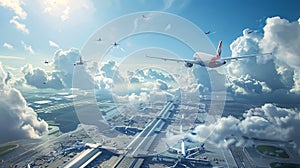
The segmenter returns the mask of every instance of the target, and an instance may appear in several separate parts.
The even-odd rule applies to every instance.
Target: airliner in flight
[[[162,60],[167,61],[184,62],[185,66],[190,68],[191,67],[195,64],[198,65],[205,67],[214,68],[219,67],[226,64],[227,61],[230,61],[237,60],[245,58],[261,56],[266,55],[272,55],[272,53],[264,53],[258,54],[244,55],[235,57],[231,57],[221,58],[221,53],[222,41],[220,41],[217,50],[216,55],[212,55],[207,53],[197,52],[193,55],[194,60],[182,59],[169,58],[161,57],[148,56],[148,54],[146,57],[157,59],[161,59]]]

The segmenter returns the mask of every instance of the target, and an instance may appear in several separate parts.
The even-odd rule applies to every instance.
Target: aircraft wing
[[[180,151],[181,153],[181,149],[175,147],[171,147],[169,148],[175,151]]]
[[[272,55],[272,53],[264,53],[260,54],[253,54],[245,55],[234,57],[229,57],[221,58],[220,60],[226,61],[237,60],[245,58],[254,57],[268,55]]]
[[[170,61],[181,62],[191,63],[195,63],[195,60],[180,59],[170,58],[160,57],[148,56],[148,55],[145,57],[151,58],[158,59],[166,61]]]
[[[198,150],[201,148],[197,146],[196,146],[192,148],[188,148],[187,151],[187,152],[191,151]]]

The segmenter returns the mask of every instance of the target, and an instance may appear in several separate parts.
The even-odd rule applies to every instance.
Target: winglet
[[[218,45],[216,56],[218,58],[220,58],[222,45],[222,40],[221,40]]]

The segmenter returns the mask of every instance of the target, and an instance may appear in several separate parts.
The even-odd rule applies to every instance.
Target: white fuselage
[[[196,52],[193,57],[195,61],[194,64],[197,64],[201,66],[206,67],[214,68],[219,67],[227,63],[226,62],[226,61],[221,60],[217,57],[213,55],[205,53],[200,52]]]
[[[181,154],[185,157],[186,156],[186,152],[185,147],[184,140],[182,140],[181,145]]]

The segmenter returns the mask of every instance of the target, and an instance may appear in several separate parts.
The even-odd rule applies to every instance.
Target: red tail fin
[[[220,41],[217,49],[216,57],[219,58],[220,58],[221,53],[222,41]]]

